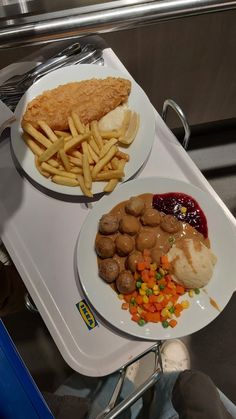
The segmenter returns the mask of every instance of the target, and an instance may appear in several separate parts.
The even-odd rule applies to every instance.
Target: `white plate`
[[[236,267],[235,251],[236,247],[236,238],[229,221],[224,212],[211,195],[204,192],[191,184],[176,180],[161,178],[145,178],[127,182],[113,192],[112,199],[104,197],[96,204],[86,219],[79,235],[77,250],[77,265],[81,284],[88,299],[98,313],[113,326],[121,331],[143,339],[159,340],[180,337],[193,333],[207,325],[221,313],[212,306],[209,296],[216,301],[221,310],[225,307],[236,287],[235,275]],[[169,192],[182,192],[190,195],[195,198],[203,210],[207,218],[209,236],[211,243],[211,247],[218,259],[215,267],[214,274],[205,290],[207,295],[203,290],[193,298],[183,297],[190,300],[190,308],[183,311],[176,327],[164,329],[161,324],[149,323],[142,327],[133,322],[129,313],[121,309],[121,302],[114,291],[98,275],[97,260],[94,248],[94,242],[97,231],[99,219],[116,205],[132,196],[144,193],[166,193]]]
[[[146,160],[151,150],[155,133],[155,125],[154,112],[151,104],[147,96],[141,88],[130,76],[108,67],[103,67],[91,64],[83,64],[76,66],[69,66],[50,73],[42,78],[28,89],[18,104],[15,111],[16,121],[12,126],[11,131],[11,140],[14,153],[20,165],[26,174],[35,182],[49,190],[65,195],[81,196],[82,193],[79,187],[68,187],[56,184],[41,175],[35,168],[33,153],[25,144],[22,138],[21,120],[27,105],[32,99],[41,94],[46,90],[54,88],[59,85],[74,81],[79,81],[94,78],[105,78],[109,76],[130,79],[132,84],[131,91],[128,101],[128,107],[140,114],[140,126],[136,137],[134,141],[127,150],[130,155],[130,161],[126,164],[124,181],[127,180],[137,172]],[[93,192],[98,193],[102,192],[105,184],[104,182],[98,182],[93,184]]]

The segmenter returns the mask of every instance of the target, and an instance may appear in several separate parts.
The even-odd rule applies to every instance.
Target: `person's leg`
[[[161,355],[163,368],[163,372],[160,376],[160,378],[154,388],[152,404],[149,413],[146,417],[148,417],[151,419],[176,419],[179,417],[178,414],[174,408],[172,402],[172,392],[176,381],[181,371],[190,368],[190,359],[188,351],[185,345],[180,340],[174,339],[165,342],[162,346],[161,351]]]
[[[211,418],[218,419],[233,419],[231,415],[221,400],[218,390],[211,379],[203,372],[186,370],[180,373],[173,388],[172,397],[172,402],[175,409],[178,413],[180,419],[207,419]]]

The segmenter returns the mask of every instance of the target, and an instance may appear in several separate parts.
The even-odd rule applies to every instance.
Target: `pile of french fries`
[[[125,165],[129,160],[129,154],[122,152],[118,147],[118,143],[128,145],[135,139],[139,124],[139,115],[128,110],[125,113],[122,125],[120,129],[115,131],[108,131],[104,132],[99,130],[98,121],[93,121],[85,126],[81,121],[78,115],[74,111],[68,118],[69,131],[53,131],[45,121],[37,121],[40,130],[35,128],[29,123],[23,123],[23,137],[25,142],[34,154],[36,167],[41,174],[55,183],[66,186],[75,187],[80,187],[83,194],[88,197],[92,197],[92,183],[99,181],[107,181],[106,185],[103,190],[106,193],[112,192],[118,183],[124,176],[124,171]]]

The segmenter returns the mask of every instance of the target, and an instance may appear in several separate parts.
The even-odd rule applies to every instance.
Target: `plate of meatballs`
[[[84,222],[78,240],[76,249],[79,278],[83,291],[100,319],[106,322],[120,332],[144,339],[159,340],[184,336],[199,330],[217,317],[229,300],[235,288],[232,273],[233,250],[236,244],[236,240],[231,230],[230,223],[221,208],[211,196],[191,184],[176,180],[161,178],[145,178],[131,181],[122,185],[110,196],[103,197],[95,205]],[[139,317],[139,313],[153,306],[147,303],[130,310],[122,309],[134,302],[144,299],[154,301],[158,292],[155,284],[149,290],[140,278],[137,268],[141,269],[144,255],[147,255],[156,278],[163,271],[161,263],[167,255],[174,267],[177,289],[185,290],[184,302],[189,308],[182,313],[179,322],[160,319],[164,313],[149,313],[149,317],[156,320],[145,321],[143,316]],[[223,234],[232,245],[226,249],[221,238]],[[228,277],[227,287],[222,284],[221,275]],[[189,289],[197,291],[194,299],[190,297]],[[123,305],[121,299],[131,295],[139,298],[125,299]],[[176,306],[180,306],[182,296],[181,295]],[[131,312],[136,312],[131,319]],[[165,270],[166,279],[169,275]],[[167,327],[174,324],[177,327]]]

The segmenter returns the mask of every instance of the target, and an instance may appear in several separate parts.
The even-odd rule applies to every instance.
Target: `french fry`
[[[77,131],[78,131],[79,134],[84,134],[86,132],[85,129],[85,128],[80,119],[78,115],[74,112],[72,112],[72,118]]]
[[[128,162],[130,158],[129,155],[130,154],[125,153],[120,150],[118,150],[116,154],[116,157],[119,159],[123,159],[127,161]]]
[[[77,186],[81,186],[80,185],[77,179],[71,179],[67,177],[65,177],[58,175],[54,175],[52,178],[52,180],[53,182],[61,185],[73,187]]]
[[[113,131],[100,131],[100,133],[101,137],[107,139],[116,138],[118,139],[122,134],[121,130],[115,130]]]
[[[81,189],[85,196],[89,197],[93,197],[93,196],[92,192],[88,189],[87,189],[85,185],[83,176],[82,175],[78,175],[77,178]]]
[[[42,145],[46,148],[50,147],[52,144],[52,142],[40,132],[36,129],[29,123],[24,123],[23,126],[23,130],[33,137],[36,140]]]
[[[72,117],[69,116],[68,119],[69,128],[71,133],[72,137],[76,137],[78,136],[78,132],[76,128]]]
[[[107,155],[107,153],[113,145],[117,144],[118,140],[115,138],[110,139],[105,145],[104,144],[100,151],[99,157],[102,158],[106,153]]]
[[[103,191],[107,193],[109,193],[113,191],[117,185],[119,181],[118,179],[111,179],[104,188]],[[117,169],[123,171],[123,170],[125,166],[126,162],[125,160],[121,160],[117,162],[115,161],[115,162],[117,165]],[[114,160],[116,159],[112,159]]]
[[[54,142],[58,140],[56,139],[58,139],[56,135],[53,131],[45,121],[39,120],[38,122],[37,120],[39,127],[40,125],[40,127],[51,141]]]
[[[74,173],[69,172],[57,169],[58,168],[54,168],[47,164],[48,163],[43,162],[41,165],[41,168],[47,172],[53,175],[57,175],[70,178],[71,179],[76,179],[76,174]]]
[[[99,156],[100,152],[100,150],[97,145],[92,135],[89,140],[89,144],[96,154]]]
[[[82,168],[82,160],[80,159],[69,155],[68,157],[69,161],[75,165],[76,166]]]
[[[108,170],[106,171],[105,171],[98,173],[95,179],[93,180],[98,181],[104,181],[114,179],[122,179],[123,176],[124,178],[124,174],[123,170]]]
[[[96,121],[92,121],[91,124],[91,131],[95,141],[99,149],[101,149],[103,146],[103,141],[98,128],[98,122]]]
[[[37,169],[40,173],[42,175],[47,178],[51,177],[50,176],[50,173],[49,173],[42,169],[42,166],[41,168],[39,161],[38,163],[38,158],[35,154],[35,165]]]
[[[63,164],[66,170],[66,171],[70,171],[71,167],[69,160],[64,150],[65,149],[60,149],[59,152],[60,157]]]
[[[40,163],[46,161],[52,157],[55,154],[62,148],[64,144],[64,140],[62,136],[61,138],[57,139],[58,140],[53,143],[51,143],[50,147],[47,148],[39,157],[39,161]]]
[[[90,165],[91,164],[93,163],[93,160],[92,160],[88,150],[88,145],[86,141],[85,140],[82,144],[82,146],[83,154],[87,154],[88,160]]]
[[[83,173],[83,169],[78,167],[74,167],[70,169],[70,172],[73,173],[78,174],[82,174]]]
[[[83,155],[80,151],[76,150],[74,150],[70,152],[70,155],[74,157],[76,157],[80,159],[82,162],[82,157]]]
[[[63,138],[70,136],[70,133],[65,131],[55,130],[54,133],[59,137],[65,137]]]
[[[88,149],[91,156],[94,162],[97,163],[99,161],[99,157],[98,156],[94,151],[89,142],[88,145]]]
[[[116,146],[112,146],[111,148],[103,158],[96,163],[92,172],[92,177],[93,179],[96,178],[97,174],[101,171],[103,167],[109,163],[116,153],[117,149],[117,147]]]
[[[40,147],[35,141],[35,140],[30,137],[27,133],[24,133],[23,136],[23,138],[27,145],[35,155],[39,157],[45,150],[45,148]],[[56,167],[60,166],[59,165],[59,164],[56,160],[52,159],[49,159],[48,162],[51,166]]]
[[[68,134],[65,138],[63,135],[64,140],[64,144],[73,138],[72,136]]]
[[[86,188],[90,190],[92,185],[92,179],[89,165],[88,154],[85,152],[83,155],[82,164],[83,162],[83,173],[84,181]]]
[[[65,152],[67,153],[77,147],[81,143],[89,137],[89,135],[90,134],[86,133],[85,134],[74,137],[72,139],[65,143],[64,148]]]
[[[111,165],[113,170],[117,170],[119,166],[119,162],[120,162],[118,158],[116,157],[114,157],[111,161]]]

